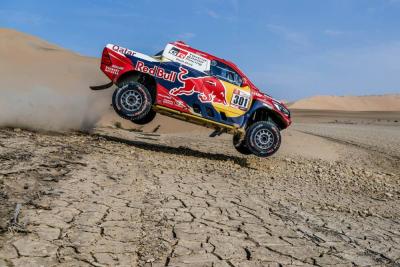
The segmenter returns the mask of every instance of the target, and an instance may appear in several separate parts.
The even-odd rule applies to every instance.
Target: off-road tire
[[[260,121],[253,124],[247,129],[245,138],[248,149],[255,155],[259,157],[268,157],[274,154],[279,149],[281,142],[281,137],[279,128],[272,122],[268,121]]]
[[[136,119],[131,121],[134,123],[140,125],[144,125],[149,123],[154,120],[154,117],[155,119],[157,113],[152,109],[151,109],[147,115],[141,119]]]
[[[135,121],[139,121],[145,118],[151,112],[152,104],[152,100],[151,95],[148,89],[143,85],[139,83],[132,81],[128,80],[119,84],[119,87],[114,91],[112,99],[112,105],[117,114],[123,118],[128,120]]]
[[[233,138],[233,144],[236,150],[240,153],[244,155],[248,155],[252,154],[252,153],[247,146],[245,138],[244,140],[241,140],[241,139],[240,135],[234,135]]]

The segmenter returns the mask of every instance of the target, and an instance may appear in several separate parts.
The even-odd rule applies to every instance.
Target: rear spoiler
[[[93,90],[102,90],[110,88],[112,86],[113,86],[114,83],[111,81],[112,82],[103,85],[95,86],[90,86],[90,89]]]

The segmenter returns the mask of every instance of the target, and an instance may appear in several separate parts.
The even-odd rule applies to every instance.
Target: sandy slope
[[[36,37],[8,29],[0,29],[0,55],[2,60],[0,61],[1,79],[1,89],[10,86],[22,90],[28,90],[36,86],[44,86],[57,89],[62,93],[74,92],[77,90],[81,90],[85,83],[105,81],[98,71],[98,68],[94,67],[100,62],[97,58],[84,57],[44,41]]]
[[[400,111],[400,94],[394,94],[392,95],[361,96],[316,96],[309,98],[304,99],[297,101],[290,105],[290,109],[302,109],[325,110],[350,111]]]
[[[89,89],[89,85],[107,84],[108,80],[99,69],[99,59],[81,56],[32,36],[9,29],[0,29],[0,125],[17,126],[55,130],[66,129],[80,129],[94,126],[98,121],[101,126],[110,125],[119,120],[125,128],[142,128],[147,131],[151,131],[160,124],[159,132],[196,131],[202,128],[160,116],[150,125],[143,127],[139,127],[116,116],[110,105],[112,90],[94,92]]]

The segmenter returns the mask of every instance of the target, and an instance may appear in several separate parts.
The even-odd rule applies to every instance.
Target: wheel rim
[[[255,142],[257,146],[263,150],[269,149],[274,143],[274,137],[272,133],[269,130],[265,129],[261,129],[257,131],[255,135]]]
[[[142,95],[138,92],[137,91],[129,90],[130,91],[125,91],[121,96],[120,101],[123,108],[131,112],[133,112],[137,111],[141,108],[143,101]]]

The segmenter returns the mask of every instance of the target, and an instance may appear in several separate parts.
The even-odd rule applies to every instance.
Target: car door
[[[239,117],[245,114],[251,105],[252,99],[250,87],[248,85],[242,86],[243,82],[242,77],[237,72],[227,65],[218,61],[213,61],[210,72],[211,76],[204,79],[204,84],[205,90],[212,92],[214,98],[212,103],[214,107],[218,112],[222,112],[228,117]]]

